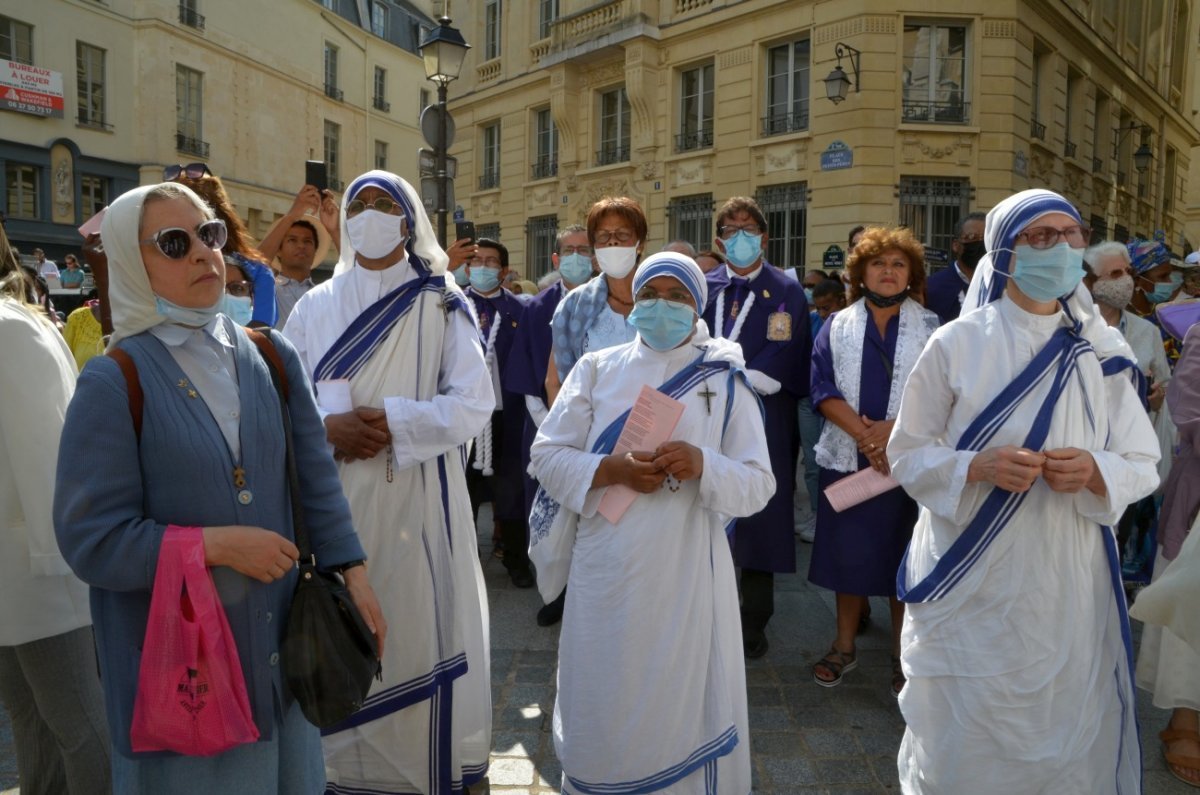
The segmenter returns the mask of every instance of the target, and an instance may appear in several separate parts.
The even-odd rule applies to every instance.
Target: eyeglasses
[[[388,197],[379,197],[369,204],[357,199],[351,201],[347,204],[346,211],[347,218],[354,217],[369,208],[385,214],[391,214],[398,205],[394,200]]]
[[[149,238],[138,241],[143,244],[154,244],[164,256],[176,260],[181,260],[187,257],[192,247],[192,240],[197,239],[201,244],[218,251],[227,241],[227,230],[223,221],[218,218],[201,223],[196,229],[194,234],[186,229],[175,227],[160,230]]]
[[[1071,248],[1082,248],[1088,245],[1090,238],[1091,230],[1086,227],[1077,225],[1062,229],[1046,226],[1029,228],[1018,235],[1017,241],[1025,240],[1033,249],[1049,249],[1058,243],[1060,239],[1068,243]]]
[[[590,257],[594,255],[594,250],[591,246],[585,245],[581,245],[577,246],[564,246],[560,252],[560,255],[568,255],[576,253],[585,256]]]
[[[738,231],[744,231],[751,235],[759,235],[763,232],[757,224],[748,224],[746,225],[724,225],[719,228],[718,233],[722,239],[731,239]]]
[[[647,285],[642,288],[635,296],[635,301],[641,304],[656,301],[659,299],[664,299],[671,302],[690,305],[693,300],[691,293],[684,288],[680,287],[668,289],[665,295],[659,293],[654,288]]]
[[[163,171],[163,177],[164,181],[173,181],[178,179],[181,175],[191,179],[199,179],[206,176],[212,176],[211,172],[205,163],[196,162],[185,165],[170,165],[165,167]]]
[[[603,230],[595,232],[594,241],[597,245],[606,245],[614,240],[622,244],[628,244],[637,240],[637,236],[635,232],[627,228],[623,228],[613,231]]]
[[[502,267],[501,261],[497,258],[493,257],[487,258],[476,258],[471,260],[470,264],[475,267],[484,267],[498,269]]]
[[[225,292],[229,295],[237,297],[251,297],[253,290],[253,286],[251,282],[245,281],[237,281],[235,282],[227,282],[225,285]]]

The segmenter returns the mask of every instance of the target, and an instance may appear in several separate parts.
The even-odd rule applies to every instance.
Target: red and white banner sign
[[[64,114],[64,106],[62,73],[13,61],[0,61],[0,110],[16,111],[45,117],[62,118]]]

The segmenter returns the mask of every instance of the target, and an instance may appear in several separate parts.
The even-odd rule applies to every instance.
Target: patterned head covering
[[[632,285],[634,296],[649,281],[660,276],[669,276],[678,280],[691,294],[695,302],[697,313],[703,312],[707,301],[707,287],[705,275],[693,259],[683,254],[672,252],[661,252],[646,259],[637,270]]]
[[[364,188],[374,187],[384,191],[402,208],[408,227],[408,236],[404,245],[409,264],[418,272],[440,276],[446,274],[449,258],[440,246],[420,198],[411,185],[395,174],[381,170],[372,170],[358,177],[349,185],[342,198],[340,220],[341,242],[341,254],[335,269],[335,274],[343,273],[354,266],[357,254],[349,238],[346,219],[346,207]]]
[[[1133,240],[1127,246],[1130,256],[1132,266],[1137,274],[1141,274],[1157,266],[1170,261],[1170,253],[1165,244],[1165,234],[1161,230],[1155,233],[1155,240]]]

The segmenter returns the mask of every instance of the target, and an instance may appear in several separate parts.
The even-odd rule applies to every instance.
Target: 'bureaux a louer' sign
[[[0,61],[0,109],[47,117],[60,118],[64,117],[64,106],[62,73],[31,65],[10,61]]]

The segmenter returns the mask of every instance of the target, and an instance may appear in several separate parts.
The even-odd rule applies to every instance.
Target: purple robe
[[[502,371],[502,384],[505,391],[521,396],[522,437],[520,443],[520,462],[523,479],[524,502],[526,517],[531,509],[537,486],[536,481],[527,474],[531,445],[538,429],[524,406],[523,396],[534,396],[546,402],[545,382],[552,344],[551,321],[558,304],[567,291],[561,280],[540,293],[524,305],[523,321],[518,326],[506,367]]]
[[[1177,555],[1200,508],[1200,324],[1191,326],[1184,339],[1182,353],[1168,386],[1166,405],[1179,432],[1178,450],[1163,490],[1164,497],[1160,517],[1160,541],[1165,559],[1173,560]]]
[[[747,369],[758,370],[780,382],[782,387],[776,394],[762,396],[771,468],[776,480],[776,492],[763,510],[753,516],[738,520],[733,543],[734,560],[737,565],[754,570],[780,573],[796,571],[792,496],[799,445],[797,401],[807,395],[811,344],[808,304],[801,285],[773,266],[766,264],[749,286],[755,297],[737,340],[742,347]],[[727,268],[719,267],[707,273],[708,303],[703,316],[710,329],[721,328],[731,313],[735,288],[730,285]],[[768,340],[768,324],[772,314],[785,313],[790,317],[790,339]],[[715,321],[716,297],[723,290],[728,290],[725,302],[725,318]]]
[[[834,511],[824,493],[825,488],[850,474],[821,468],[819,476],[820,495],[809,575],[810,582],[837,592],[863,595],[896,596],[896,574],[917,519],[917,504],[899,487],[839,513]],[[886,419],[891,385],[891,374],[898,335],[899,315],[890,318],[885,337],[881,338],[877,327],[868,310],[861,368],[859,414],[874,419]],[[817,336],[813,349],[811,375],[811,400],[816,409],[827,399],[845,399],[836,385],[830,339],[831,322],[826,322]],[[861,452],[857,457],[860,471],[871,466]]]

